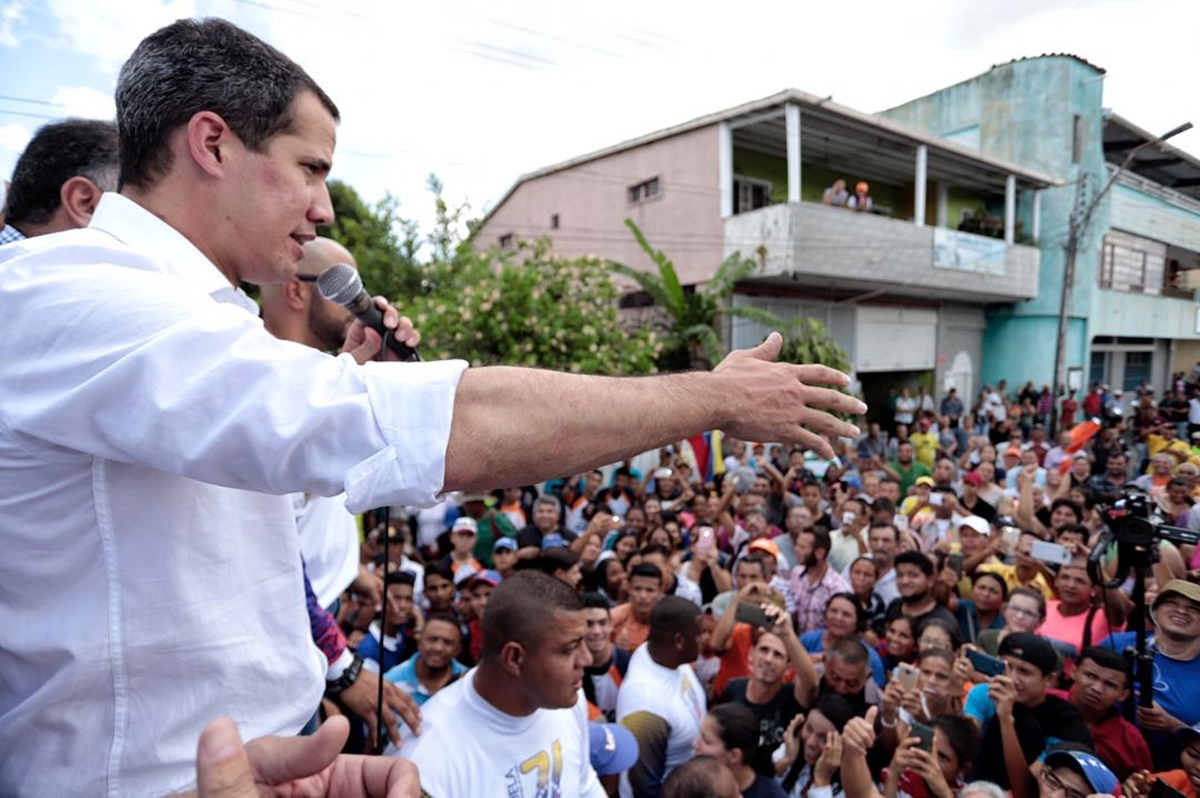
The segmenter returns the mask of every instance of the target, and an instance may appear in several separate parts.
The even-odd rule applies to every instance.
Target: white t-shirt
[[[646,725],[659,726],[665,721],[667,732],[664,762],[655,764],[651,769],[663,768],[661,773],[653,773],[655,781],[662,783],[674,768],[694,757],[693,744],[698,736],[701,723],[707,711],[704,689],[691,666],[686,664],[674,669],[667,668],[655,662],[650,656],[647,644],[643,644],[635,650],[618,694],[617,720],[631,730],[642,741]],[[628,772],[621,775],[620,794],[623,798],[633,798],[635,793]],[[640,768],[645,756],[633,768]]]
[[[526,717],[515,717],[502,712],[485,700],[474,687],[475,669],[433,696],[422,708],[422,735],[406,735],[400,754],[418,766],[422,790],[433,798],[490,798],[494,796],[582,796],[586,798],[605,798],[606,795],[590,763],[590,738],[586,715],[586,700],[581,693],[573,708],[551,710],[543,708]]]
[[[321,607],[329,607],[353,581],[358,574],[359,556],[359,544],[356,518],[345,509],[345,494],[334,497],[323,497],[308,493],[296,493],[291,495],[306,571]]]

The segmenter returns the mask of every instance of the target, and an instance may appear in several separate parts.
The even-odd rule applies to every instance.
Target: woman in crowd
[[[853,593],[868,619],[868,630],[863,634],[867,639],[876,638],[884,632],[884,620],[886,612],[886,605],[882,598],[874,591],[879,575],[878,566],[871,557],[863,555],[852,561],[849,570],[849,579]]]
[[[962,646],[962,639],[958,626],[943,618],[929,617],[918,623],[915,629],[917,644],[917,650],[919,654],[929,650],[938,649],[956,651]]]
[[[785,798],[785,794],[771,774],[758,773],[751,764],[759,748],[759,729],[757,719],[748,707],[737,703],[729,703],[714,707],[701,723],[700,732],[693,746],[696,755],[712,756],[732,771],[742,796],[749,798]]]
[[[1005,622],[1002,613],[1008,592],[1008,585],[1000,574],[988,572],[976,572],[972,577],[972,598],[960,600],[957,612],[962,640],[966,642],[977,643],[981,634],[986,630],[1003,628]]]
[[[841,744],[839,732],[853,716],[853,710],[848,702],[840,696],[831,693],[820,696],[807,716],[799,715],[794,718],[785,733],[782,757],[778,750],[775,755],[776,772],[782,775],[782,787],[788,798],[807,798],[814,786],[831,786],[831,798],[844,798],[838,771],[841,754]]]
[[[1000,641],[1013,632],[1025,632],[1036,633],[1046,618],[1046,599],[1040,591],[1025,587],[1017,587],[1009,594],[1002,613],[1004,624],[1000,629],[991,628],[981,632],[976,644],[979,649],[994,656],[998,655],[998,648]]]
[[[617,557],[623,565],[627,565],[630,559],[640,548],[638,533],[630,530],[625,530],[616,540],[614,544],[613,549]]]
[[[610,551],[601,554],[593,571],[589,583],[588,589],[600,593],[606,597],[614,606],[627,600],[626,589],[627,571],[616,553]]]
[[[900,615],[887,624],[884,640],[877,646],[877,651],[883,661],[886,672],[891,673],[899,663],[912,663],[916,660],[917,650],[916,637],[912,620],[909,616]]]
[[[910,798],[953,798],[959,795],[965,778],[971,771],[978,747],[979,734],[972,720],[961,716],[940,715],[930,724],[934,730],[932,751],[923,751],[918,738],[910,736],[899,745],[887,770],[883,798],[903,796]]]
[[[862,636],[866,629],[867,617],[861,605],[852,593],[838,593],[831,596],[826,606],[825,619],[826,625],[824,629],[814,630],[801,636],[800,643],[810,655],[822,654],[831,648],[835,642],[844,639],[856,639],[867,649],[874,677],[881,687],[887,682],[883,662],[878,653],[866,643]],[[820,661],[823,657],[814,657],[814,661]]]
[[[574,540],[569,547],[570,552],[578,556],[581,567],[586,570],[594,569],[603,550],[603,534],[598,531],[588,531]]]

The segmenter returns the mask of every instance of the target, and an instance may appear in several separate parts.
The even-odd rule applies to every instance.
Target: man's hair
[[[663,574],[660,568],[652,563],[639,563],[630,570],[629,575],[630,580],[635,577],[646,577],[655,579],[661,584],[663,581]]]
[[[579,555],[574,553],[567,548],[559,546],[552,546],[542,551],[537,557],[518,561],[514,570],[537,570],[550,575],[558,571],[568,571],[579,562]]]
[[[440,621],[448,624],[456,630],[460,643],[462,640],[462,628],[458,620],[452,614],[445,612],[434,612],[427,617],[425,622],[426,626],[430,623],[436,621]]]
[[[897,568],[903,564],[913,565],[920,569],[926,577],[931,577],[934,571],[933,566],[928,557],[924,554],[918,551],[909,550],[900,553],[894,558],[893,565]]]
[[[561,503],[556,496],[549,494],[542,494],[533,503],[534,510],[539,505],[545,505],[553,507],[557,513],[561,513]]]
[[[662,798],[710,798],[713,794],[713,790],[722,773],[728,770],[726,766],[711,756],[702,755],[694,757],[673,770],[663,785]]]
[[[829,660],[835,658],[847,665],[867,665],[869,661],[869,655],[865,646],[856,638],[846,638],[835,642],[830,649],[828,656]]]
[[[832,547],[832,542],[831,535],[827,532],[813,529],[811,530],[805,530],[803,534],[810,534],[813,538],[813,552],[824,551],[827,556]]]
[[[889,499],[885,497],[881,497],[875,499],[871,504],[871,511],[873,514],[888,515],[894,515],[896,511],[895,504]],[[889,478],[885,481],[892,482],[896,481]]]
[[[387,574],[384,580],[384,587],[386,588],[397,584],[415,587],[415,576],[411,572],[399,570]]]
[[[517,642],[527,650],[532,650],[540,644],[548,627],[547,620],[555,611],[574,612],[582,611],[584,606],[579,596],[570,586],[558,579],[537,571],[523,571],[514,573],[500,583],[490,597],[482,619],[482,653],[484,657],[497,656],[508,642]]]
[[[115,191],[118,166],[118,142],[116,126],[112,122],[82,119],[69,119],[45,125],[39,128],[16,163],[7,200],[6,222],[20,229],[24,225],[40,225],[48,223],[61,206],[61,187],[71,177],[85,177],[103,191]]]
[[[1124,675],[1124,687],[1127,689],[1131,687],[1133,682],[1133,673],[1129,662],[1124,655],[1112,649],[1102,646],[1090,646],[1081,652],[1076,663],[1077,670],[1085,661],[1089,660],[1099,667],[1119,671]]]
[[[709,714],[717,723],[721,740],[726,750],[739,749],[742,753],[743,762],[750,763],[758,752],[759,742],[759,724],[753,712],[747,706],[737,703],[725,703],[713,708]]]
[[[590,591],[582,594],[581,599],[585,609],[603,609],[607,611],[611,610],[612,603],[603,595],[597,592]]]
[[[756,565],[765,576],[767,573],[767,565],[765,559],[762,555],[755,553],[748,553],[739,558],[735,566],[735,572],[737,567],[743,564]]]
[[[893,542],[899,542],[899,531],[894,523],[886,522],[872,522],[869,527],[868,532],[868,536],[869,538],[870,532],[878,528],[881,529],[887,529],[891,531],[892,538]]]
[[[1071,499],[1065,497],[1061,497],[1051,502],[1050,511],[1052,513],[1060,507],[1065,507],[1072,511],[1076,519],[1076,522],[1082,521],[1084,517],[1082,508],[1078,503]]]
[[[666,560],[670,558],[672,553],[670,549],[660,544],[651,543],[641,548],[639,552],[643,557],[647,555],[662,555]]]
[[[660,643],[669,642],[677,635],[692,635],[696,631],[701,610],[693,602],[678,596],[669,595],[661,598],[651,611],[649,623],[650,628],[649,639]]]
[[[1008,798],[1008,793],[1002,788],[991,782],[981,781],[977,781],[966,785],[959,794],[960,798]]]
[[[971,770],[970,765],[975,762],[980,738],[979,731],[974,721],[967,717],[958,715],[944,714],[935,718],[932,724],[935,728],[940,729],[953,750],[958,761],[960,773],[967,773]]]
[[[439,576],[452,583],[454,582],[454,574],[451,568],[445,562],[436,562],[425,565],[424,575],[426,580],[431,576]]]
[[[116,93],[117,122],[120,136],[121,186],[150,187],[171,168],[171,155],[167,142],[171,134],[201,111],[217,113],[247,148],[260,153],[273,136],[293,129],[296,97],[304,91],[312,92],[336,121],[340,113],[330,98],[299,65],[255,36],[222,19],[182,19],[143,39],[120,71]]]

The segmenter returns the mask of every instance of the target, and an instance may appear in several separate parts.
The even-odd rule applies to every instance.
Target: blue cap
[[[488,584],[494,587],[498,586],[502,580],[502,576],[497,572],[493,570],[478,571],[470,575],[466,581],[466,584],[468,588],[476,583],[481,582]]]
[[[508,537],[500,537],[494,542],[493,549],[494,552],[502,550],[513,551],[515,552],[518,548],[517,542],[514,538]]]
[[[1095,793],[1110,794],[1119,786],[1120,782],[1110,769],[1099,759],[1093,754],[1082,751],[1074,751],[1061,750],[1048,753],[1045,758],[1044,763],[1046,767],[1072,767],[1080,771],[1091,786]]]
[[[637,740],[629,730],[619,724],[601,723],[589,723],[590,739],[590,761],[598,776],[614,775],[625,772],[639,759],[639,748]]]
[[[553,547],[566,547],[567,544],[563,536],[559,534],[549,534],[542,538],[541,545],[541,549],[544,550]]]

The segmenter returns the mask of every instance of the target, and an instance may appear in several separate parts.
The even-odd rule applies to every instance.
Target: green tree
[[[566,259],[550,253],[548,239],[531,243],[521,241],[513,252],[488,251],[477,255],[470,246],[454,245],[453,261],[432,262],[427,268],[431,293],[415,298],[407,310],[422,333],[422,346],[431,358],[463,358],[475,365],[509,364],[609,375],[653,372],[662,343],[652,330],[626,328],[618,314],[618,291],[609,276],[605,262],[593,257]]]
[[[849,372],[851,365],[849,356],[829,333],[824,323],[819,320],[811,318],[798,318],[784,330],[784,342],[779,357],[780,361],[798,364],[821,364],[845,372]]]
[[[389,194],[373,205],[366,203],[354,188],[337,180],[328,183],[335,214],[334,225],[320,232],[338,241],[354,255],[365,286],[374,294],[397,298],[405,305],[412,296],[422,291],[422,271],[416,260],[420,244],[416,222],[400,217],[398,213],[400,202]]]
[[[663,348],[659,358],[659,367],[665,370],[707,369],[718,364],[725,354],[718,326],[723,315],[740,317],[780,330],[786,327],[786,322],[770,312],[757,308],[731,305],[729,301],[735,286],[759,269],[758,263],[735,252],[725,259],[708,282],[695,290],[682,285],[672,261],[660,250],[655,249],[635,223],[628,217],[625,221],[640,246],[656,266],[653,272],[642,271],[623,264],[611,264],[614,271],[635,281],[666,314]]]

